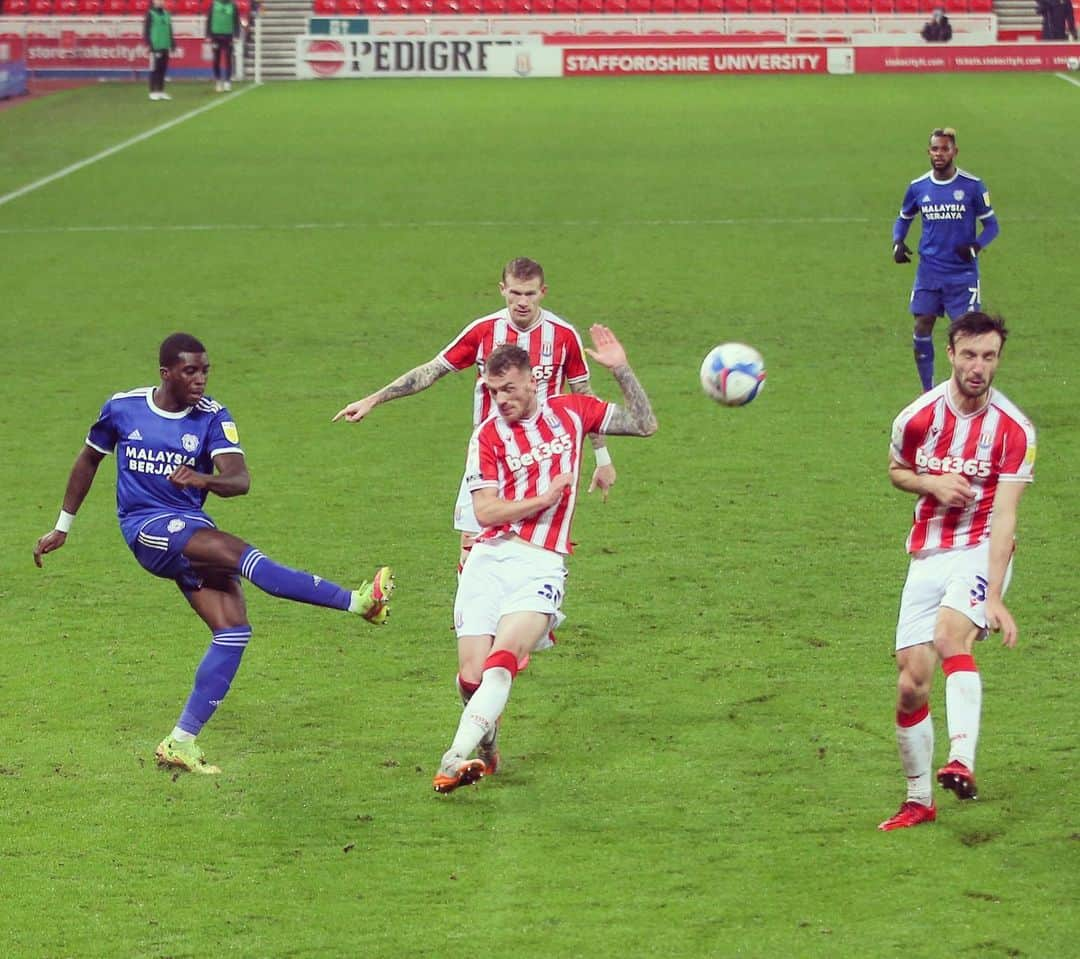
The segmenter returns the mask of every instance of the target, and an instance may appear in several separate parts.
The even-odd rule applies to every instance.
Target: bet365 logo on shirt
[[[571,451],[573,449],[573,445],[569,437],[555,437],[552,441],[538,444],[526,452],[517,455],[508,453],[506,460],[509,470],[514,471]]]
[[[917,467],[933,473],[953,473],[982,478],[989,477],[991,473],[991,467],[988,461],[947,456],[943,457],[928,456],[922,449],[918,449],[915,458]]]

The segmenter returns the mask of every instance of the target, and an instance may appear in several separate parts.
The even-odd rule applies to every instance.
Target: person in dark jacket
[[[925,41],[932,43],[939,43],[951,41],[952,35],[952,28],[943,8],[936,8],[933,12],[932,18],[924,24],[921,33]]]
[[[143,35],[151,56],[151,70],[149,78],[149,100],[170,100],[171,96],[164,91],[165,77],[167,72],[170,54],[174,47],[174,39],[170,13],[164,6],[164,0],[153,0],[153,4],[148,10],[145,18]]]
[[[1073,41],[1077,40],[1077,31],[1075,23],[1075,16],[1072,0],[1037,0],[1036,9],[1042,19],[1042,40],[1063,41],[1071,37]]]
[[[234,42],[240,33],[241,25],[239,12],[233,0],[213,0],[207,12],[206,29],[206,36],[211,41],[213,49],[213,71],[216,92],[226,92],[231,90],[234,56]]]

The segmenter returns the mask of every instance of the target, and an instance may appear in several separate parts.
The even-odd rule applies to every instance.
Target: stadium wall
[[[1077,46],[1068,44],[890,45],[760,44],[741,44],[706,40],[700,37],[604,38],[568,38],[525,36],[424,36],[350,35],[331,37],[324,34],[297,37],[297,76],[302,79],[416,77],[524,77],[775,74],[827,74],[939,72],[1052,71],[1080,69]]]

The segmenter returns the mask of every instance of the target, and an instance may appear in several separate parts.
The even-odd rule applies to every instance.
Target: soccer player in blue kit
[[[209,764],[195,738],[227,694],[252,634],[239,577],[278,597],[359,614],[377,626],[386,622],[394,583],[390,567],[379,567],[372,582],[352,591],[314,575],[279,565],[243,540],[218,528],[202,508],[209,492],[225,498],[248,493],[250,480],[236,426],[226,408],[204,394],[210,367],[204,346],[190,334],[178,333],[167,338],[159,347],[160,385],[114,394],[105,404],[72,468],[56,527],[38,540],[33,557],[40,568],[43,556],[62,547],[105,455],[115,452],[117,459],[117,509],[122,535],[144,570],[175,582],[212,633],[212,641],[196,671],[193,690],[172,732],[156,747],[158,764],[204,774],[221,772]]]
[[[918,249],[919,261],[910,300],[910,311],[914,317],[913,345],[916,366],[925,392],[933,387],[934,361],[933,328],[937,318],[947,314],[952,321],[967,312],[979,310],[981,304],[978,256],[999,233],[999,226],[991,204],[988,188],[980,179],[956,166],[958,151],[956,129],[938,128],[931,132],[928,152],[933,169],[911,182],[905,194],[900,212],[893,229],[893,255],[895,263],[909,263],[911,251],[904,242],[916,214],[922,215],[922,232]],[[977,234],[977,222],[982,222],[982,230]]]

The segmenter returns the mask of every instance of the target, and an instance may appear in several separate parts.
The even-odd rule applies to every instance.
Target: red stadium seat
[[[338,5],[337,0],[313,0],[313,12],[318,15],[332,15],[338,13]]]
[[[675,13],[675,0],[653,0],[653,13],[658,14],[663,14],[667,15]]]
[[[559,14],[575,16],[578,14],[578,0],[555,0],[555,12]]]
[[[871,0],[871,9],[874,14],[890,14],[894,12],[894,0]]]
[[[145,15],[150,6],[150,0],[129,0],[127,8],[130,14]]]
[[[823,11],[823,0],[798,0],[798,8],[800,13],[805,14],[821,14]]]
[[[992,0],[969,0],[969,12],[975,14],[993,13],[993,5]]]
[[[28,14],[30,7],[29,0],[7,0],[3,6],[3,12],[12,15],[18,16]]]
[[[580,0],[579,5],[580,14],[592,16],[602,15],[603,11],[603,0]]]
[[[871,4],[870,0],[848,0],[847,5],[847,11],[852,14],[869,14],[871,10]],[[826,0],[825,5],[825,11],[829,13],[840,12],[838,9],[834,10],[830,4],[834,2],[839,2],[839,0]]]
[[[101,0],[78,0],[78,12],[80,16],[99,16],[102,10],[102,4]]]
[[[647,14],[651,12],[651,0],[628,0],[627,7],[627,13]]]
[[[789,15],[796,14],[798,5],[797,0],[774,0],[773,11],[778,14]]]
[[[724,0],[701,0],[701,12],[704,14],[719,14],[723,13],[725,8],[724,4]]]
[[[628,0],[603,0],[604,12],[608,14],[623,14],[627,12],[628,6]]]
[[[532,0],[531,5],[531,12],[535,15],[552,15],[555,10],[555,0]]]
[[[749,12],[749,0],[725,0],[724,7],[725,12],[731,14],[745,14]]]
[[[531,11],[531,7],[530,0],[508,0],[507,9],[508,13],[516,15],[528,15]]]
[[[697,15],[700,11],[700,0],[677,0],[676,7],[678,13],[682,15]]]
[[[749,9],[752,14],[769,14],[773,13],[773,0],[750,0],[749,5]]]
[[[896,0],[895,5],[895,12],[898,14],[917,14],[919,11],[919,0]]]
[[[366,14],[370,9],[370,3],[365,0],[336,0],[337,8],[337,13],[349,16],[356,16]]]
[[[57,0],[53,10],[54,14],[67,15],[73,15],[78,14],[78,0]]]

